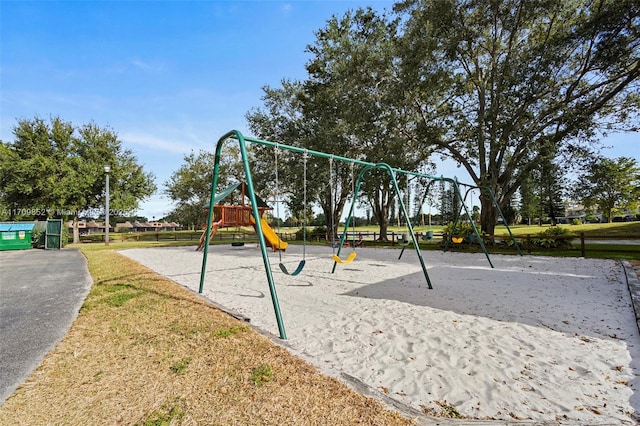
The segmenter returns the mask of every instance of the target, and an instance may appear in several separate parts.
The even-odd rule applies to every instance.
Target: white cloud
[[[135,68],[145,72],[154,73],[158,73],[164,71],[164,66],[161,64],[156,64],[144,61],[138,58],[135,58],[131,61],[131,65]]]
[[[139,208],[136,213],[137,215],[144,216],[151,220],[152,218],[158,219],[165,216],[169,214],[174,207],[168,199],[159,194],[155,194],[146,201],[141,203]]]
[[[187,153],[192,150],[196,150],[198,148],[181,141],[165,139],[151,135],[131,132],[120,134],[120,139],[124,142],[129,144],[136,145],[163,151],[174,153]]]

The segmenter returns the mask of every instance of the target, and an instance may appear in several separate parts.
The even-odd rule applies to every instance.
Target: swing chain
[[[303,153],[303,259],[307,258],[306,257],[306,238],[307,216],[307,169],[308,151],[306,148]]]
[[[275,144],[274,156],[275,156],[274,162],[275,164],[275,198],[277,222],[277,228],[279,234],[280,232],[280,213],[279,194],[279,190],[278,167],[279,169],[278,159],[279,147],[277,141]],[[280,261],[282,261],[281,244],[281,239],[279,238],[277,250],[279,255]]]
[[[329,191],[330,195],[329,200],[330,225],[329,235],[330,241],[333,250],[331,251],[335,252],[335,248],[334,245],[336,238],[334,227],[334,217],[333,204],[334,206],[333,199],[333,188],[334,184],[333,179],[333,161],[334,157],[332,153],[329,158],[330,169],[329,184]]]

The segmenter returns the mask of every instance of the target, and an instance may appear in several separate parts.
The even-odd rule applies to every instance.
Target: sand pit
[[[307,246],[307,265],[300,275],[293,277],[280,273],[278,253],[269,253],[290,350],[333,377],[351,376],[391,398],[426,414],[449,412],[480,420],[526,420],[580,424],[634,424],[640,404],[638,392],[640,365],[640,338],[622,266],[616,261],[491,255],[495,268],[491,269],[484,255],[434,252],[422,252],[434,287],[429,291],[415,251],[407,251],[399,262],[397,250],[367,248],[358,250],[358,258],[349,265],[340,265],[332,275],[331,248]],[[251,324],[275,336],[279,335],[260,250],[254,245],[233,248],[227,245],[210,247],[203,296],[251,319]],[[121,251],[124,255],[197,292],[203,255],[191,247],[179,248],[137,249]],[[302,258],[302,246],[291,246],[282,257],[288,269],[293,270]]]

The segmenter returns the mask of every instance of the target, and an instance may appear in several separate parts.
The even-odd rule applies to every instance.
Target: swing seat
[[[397,243],[401,246],[405,246],[409,245],[410,241],[409,236],[406,234],[400,234]]]
[[[458,244],[462,243],[464,239],[463,237],[452,237],[451,239],[453,243]]]
[[[306,263],[306,260],[302,260],[294,271],[290,273],[288,271],[283,263],[279,263],[279,268],[280,266],[281,271],[287,275],[294,276],[298,275],[303,269]]]
[[[331,256],[336,263],[344,264],[348,264],[352,262],[356,257],[356,252],[354,251],[352,252],[351,252],[347,259],[343,260],[339,257],[336,255]]]
[[[432,230],[428,230],[426,234],[422,236],[422,239],[428,241],[429,241],[433,238],[433,234],[434,234]]]

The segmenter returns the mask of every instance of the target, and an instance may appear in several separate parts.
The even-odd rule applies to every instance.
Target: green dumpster
[[[29,249],[33,246],[31,244],[33,231],[35,224],[33,223],[0,223],[0,251],[13,250]]]

